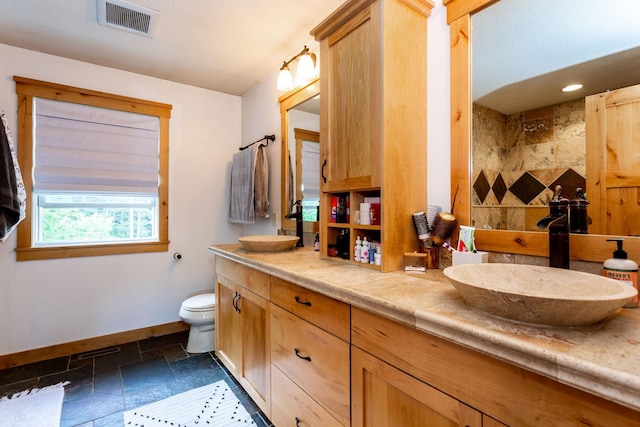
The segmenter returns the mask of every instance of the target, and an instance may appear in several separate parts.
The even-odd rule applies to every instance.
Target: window
[[[25,260],[161,251],[168,251],[168,128],[171,109],[169,105],[27,79],[15,76],[18,99],[18,153],[27,192],[27,217],[18,227],[17,260]]]

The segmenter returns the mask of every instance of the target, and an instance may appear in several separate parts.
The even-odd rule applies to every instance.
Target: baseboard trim
[[[0,369],[4,369],[63,356],[95,350],[106,347],[123,344],[152,337],[165,335],[190,329],[188,325],[181,321],[175,322],[127,331],[61,344],[0,356]]]

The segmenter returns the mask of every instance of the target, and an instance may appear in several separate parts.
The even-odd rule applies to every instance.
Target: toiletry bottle
[[[375,256],[377,244],[373,241],[368,244],[370,244],[369,253],[369,263],[373,265],[375,262]]]
[[[623,238],[611,238],[606,241],[617,241],[617,249],[613,253],[613,258],[607,259],[603,265],[603,274],[607,277],[622,281],[638,290],[638,265],[635,261],[627,259],[627,252],[623,250]],[[623,307],[638,307],[638,294],[631,301]]]
[[[314,242],[314,251],[319,251],[320,245],[319,237],[319,233],[316,233],[315,239]]]
[[[361,244],[360,236],[357,236],[356,241],[354,248],[354,261],[359,262],[360,262],[361,254],[362,247]]]
[[[382,254],[382,248],[381,243],[378,243],[375,255],[374,256],[374,264],[378,266],[382,265],[381,264]]]
[[[367,242],[367,237],[365,236],[361,244],[362,245],[360,262],[363,263],[369,263],[369,250],[370,248],[368,240]]]

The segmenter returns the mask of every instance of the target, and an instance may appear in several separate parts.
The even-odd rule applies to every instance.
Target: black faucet
[[[570,258],[569,253],[569,238],[570,232],[569,209],[569,200],[562,196],[562,187],[557,184],[553,198],[549,203],[550,211],[549,215],[539,220],[536,224],[538,228],[548,228],[549,232],[549,266],[560,268],[569,269]]]
[[[296,243],[296,247],[304,247],[303,238],[303,230],[302,211],[301,200],[297,200],[292,206],[292,208],[295,207],[295,211],[284,216],[289,219],[296,219],[296,234],[299,238],[298,242]]]

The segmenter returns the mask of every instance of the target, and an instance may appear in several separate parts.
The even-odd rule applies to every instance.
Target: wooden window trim
[[[18,225],[17,236],[16,257],[17,261],[123,254],[154,252],[167,252],[169,243],[168,222],[169,190],[168,186],[169,158],[169,123],[171,115],[171,105],[53,83],[14,76],[18,101],[18,161],[23,172],[23,179],[28,202],[25,219]],[[33,98],[43,98],[148,115],[159,117],[160,123],[159,154],[158,223],[158,241],[152,242],[119,243],[63,246],[53,247],[32,247],[32,202],[33,137],[32,131],[33,125]]]

